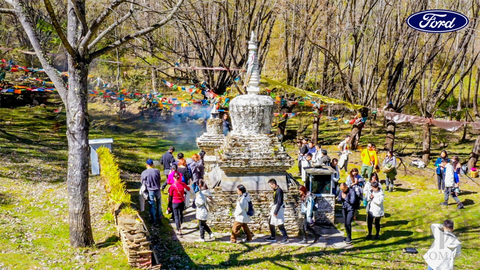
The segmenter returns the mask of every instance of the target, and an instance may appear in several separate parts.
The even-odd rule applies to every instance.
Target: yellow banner
[[[317,98],[324,102],[324,103],[333,104],[342,104],[346,106],[348,108],[354,110],[358,110],[365,106],[350,103],[345,101],[328,97],[317,94],[313,92],[297,88],[277,81],[264,77],[262,77],[262,81],[263,80],[271,85],[273,85],[278,86],[283,88],[289,92],[304,97],[308,96],[309,97]]]

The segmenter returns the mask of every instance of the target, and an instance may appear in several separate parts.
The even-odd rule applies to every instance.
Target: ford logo
[[[412,28],[416,30],[431,33],[444,33],[456,31],[461,29],[467,26],[469,22],[468,18],[464,15],[455,11],[436,9],[434,10],[427,10],[418,12],[411,15],[407,18],[407,24]]]

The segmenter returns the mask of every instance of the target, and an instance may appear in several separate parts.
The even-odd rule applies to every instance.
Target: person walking
[[[198,183],[200,191],[196,193],[196,199],[195,197],[196,207],[196,217],[199,221],[200,234],[200,238],[195,241],[200,242],[205,242],[205,232],[207,232],[211,240],[215,239],[214,235],[209,227],[206,222],[209,219],[210,213],[213,209],[209,209],[207,206],[207,200],[212,200],[212,196],[206,184],[202,179]]]
[[[141,175],[141,183],[145,186],[148,193],[148,199],[150,214],[150,221],[155,224],[159,224],[163,216],[161,201],[160,184],[161,178],[159,169],[154,168],[154,164],[152,159],[147,159],[146,164],[146,170],[143,171]]]
[[[359,171],[357,168],[353,168],[347,176],[346,182],[345,182],[349,188],[352,187],[355,181],[361,184],[361,185],[365,183],[365,178],[364,180],[360,174],[359,175]]]
[[[384,206],[383,204],[385,195],[382,190],[378,181],[374,181],[376,182],[371,182],[371,190],[367,199],[368,202],[367,207],[367,223],[368,231],[367,240],[372,239],[372,230],[373,224],[375,221],[375,226],[376,234],[375,239],[380,239],[380,224],[381,218],[384,214]]]
[[[322,156],[321,151],[322,149],[320,144],[317,144],[315,147],[316,150],[315,151],[312,155],[312,157],[313,163],[317,164],[318,163],[319,165],[321,157]]]
[[[246,236],[246,241],[248,242],[252,241],[253,235],[250,230],[247,223],[251,221],[250,217],[247,213],[249,208],[249,202],[251,202],[251,198],[245,187],[242,185],[237,185],[237,193],[239,196],[237,200],[235,210],[233,215],[234,215],[235,220],[232,227],[231,239],[231,243],[237,243],[237,238],[242,228]]]
[[[338,164],[338,160],[337,158],[333,158],[331,162],[331,166],[335,171],[334,175],[333,173],[332,176],[333,186],[332,191],[334,195],[336,195],[338,190],[338,186],[340,178],[340,174],[339,169],[340,171]]]
[[[314,141],[309,141],[307,146],[308,148],[308,152],[306,153],[311,153],[313,155],[315,152],[316,154],[316,148],[313,142]]]
[[[180,175],[181,180],[183,181],[183,174],[178,171],[178,167],[176,164],[172,164],[170,172],[166,177],[167,179],[161,187],[162,191],[166,188],[167,185],[171,185],[175,183],[175,181],[174,177],[175,173],[179,173]]]
[[[276,225],[278,227],[283,237],[280,243],[285,244],[289,243],[288,236],[284,224],[284,211],[285,207],[284,202],[284,193],[282,189],[278,185],[275,179],[271,179],[267,182],[273,190],[273,199],[274,197],[273,203],[270,207],[270,217],[269,224],[271,236],[265,239],[266,241],[274,243],[277,242],[275,234],[276,234],[275,229]]]
[[[321,151],[321,155],[320,162],[319,160],[320,165],[325,166],[330,166],[331,159],[330,158],[328,155],[328,151],[326,149],[322,149]]]
[[[181,238],[182,236],[181,225],[183,222],[183,211],[185,208],[185,192],[191,190],[182,180],[180,175],[177,171],[174,175],[175,183],[170,186],[169,190],[169,194],[172,198],[172,205],[175,222],[177,232]]]
[[[304,186],[300,186],[299,188],[301,200],[301,212],[303,220],[303,228],[302,226],[303,234],[303,239],[300,243],[304,244],[308,244],[308,232],[310,232],[314,235],[314,239],[313,243],[316,243],[320,237],[314,228],[315,223],[314,220],[314,214],[315,196],[306,190],[308,189]]]
[[[179,159],[178,162],[177,166],[176,171],[180,173],[182,178],[182,181],[189,185],[191,177],[189,167],[188,169],[187,163],[185,159]],[[175,164],[171,167],[173,168],[175,165]]]
[[[184,156],[184,154],[180,152],[180,153],[177,154],[177,160],[175,160],[172,164],[172,165],[175,164],[178,166],[178,165],[181,160],[185,161]]]
[[[192,186],[195,192],[198,192],[198,184],[197,184],[199,180],[203,180],[205,172],[204,163],[200,155],[198,154],[193,154],[191,158],[191,162],[188,165],[191,171],[192,175]]]
[[[377,173],[373,173],[371,178],[370,180],[365,182],[365,184],[363,188],[363,198],[364,206],[367,207],[368,203],[368,198],[370,197],[372,189],[372,183],[375,182],[379,182],[378,174]],[[381,184],[379,186],[381,189]]]
[[[173,154],[175,150],[174,146],[170,147],[168,151],[162,155],[160,162],[161,166],[162,164],[164,168],[164,170],[163,174],[167,176],[170,173],[171,167],[174,163],[175,161]]]
[[[383,162],[382,169],[386,176],[386,191],[393,192],[394,188],[394,181],[396,177],[397,173],[396,168],[396,159],[394,155],[392,150],[388,150],[385,158]]]
[[[459,256],[461,252],[461,243],[458,239],[453,233],[454,227],[454,222],[450,220],[446,220],[441,224],[431,224],[431,230],[435,240],[430,248],[427,252],[423,257],[428,265],[428,270],[453,270],[455,258]]]
[[[446,206],[448,205],[448,201],[450,196],[457,202],[457,209],[462,209],[464,208],[463,203],[461,203],[456,194],[454,190],[455,188],[455,178],[454,174],[455,172],[453,166],[447,159],[443,159],[440,166],[442,167],[445,173],[444,178],[445,185],[444,196],[444,202],[440,204]]]
[[[445,150],[444,149],[441,153],[439,159],[438,157],[435,163],[437,177],[438,193],[442,193],[444,191],[445,187],[445,181],[444,176],[445,172],[443,167],[441,166],[442,162],[443,159],[447,159],[448,162],[450,162],[449,158],[448,157],[448,152]]]
[[[301,177],[303,182],[306,186],[310,186],[306,184],[309,182],[309,179],[307,179],[306,169],[313,167],[313,158],[312,160],[313,155],[310,153],[308,153],[301,162],[302,165],[301,166],[302,171],[301,172]]]
[[[228,119],[228,115],[229,114],[225,113],[223,115],[223,121],[222,125],[223,129],[223,133],[226,137],[227,135],[232,129],[232,127],[230,121]]]
[[[344,168],[345,172],[348,172],[348,157],[351,152],[349,150],[349,144],[351,140],[351,136],[350,135],[346,135],[344,140],[338,145],[338,149],[340,150],[341,154],[339,162],[339,169],[340,169]]]
[[[307,154],[308,152],[308,139],[305,138],[304,137],[299,145],[298,160],[298,164],[299,174],[301,177],[302,171],[302,162]]]
[[[361,153],[361,158],[362,162],[361,173],[362,177],[367,178],[365,179],[370,179],[372,174],[375,167],[378,166],[378,159],[377,154],[372,143],[368,143],[366,150],[365,148]]]
[[[352,223],[355,209],[354,206],[357,199],[355,192],[348,187],[345,183],[340,183],[340,193],[336,201],[342,202],[342,214],[344,219],[344,223],[345,229],[347,236],[344,240],[345,243],[350,244],[352,243],[351,230],[352,232]]]

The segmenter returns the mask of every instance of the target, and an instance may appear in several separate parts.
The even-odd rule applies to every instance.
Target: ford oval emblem
[[[407,24],[412,28],[416,30],[431,33],[444,33],[456,31],[461,29],[467,26],[469,22],[468,18],[464,15],[460,13],[454,11],[448,10],[436,9],[434,10],[427,10],[418,12],[411,15],[407,18]]]

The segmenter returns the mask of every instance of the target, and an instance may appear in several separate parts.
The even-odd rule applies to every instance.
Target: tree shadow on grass
[[[402,248],[420,241],[424,241],[430,238],[430,236],[415,238],[403,238],[391,243],[385,243],[378,241],[366,246],[346,252],[344,249],[326,250],[325,249],[312,251],[312,249],[305,249],[304,253],[297,253],[305,248],[302,247],[289,250],[284,250],[279,254],[273,256],[263,252],[263,256],[254,258],[249,258],[248,254],[258,249],[262,249],[264,245],[241,244],[247,248],[237,251],[235,251],[228,255],[227,259],[217,264],[201,263],[196,264],[198,268],[207,269],[226,269],[230,268],[247,267],[265,262],[269,262],[280,268],[289,269],[295,269],[281,264],[284,262],[291,262],[294,257],[296,265],[302,264],[306,265],[314,263],[311,259],[316,257],[316,262],[320,262],[323,264],[330,265],[331,269],[339,268],[343,265],[343,261],[348,261],[348,265],[353,269],[361,269],[365,267],[363,260],[365,259],[362,255],[377,253],[389,253],[395,251],[401,250]],[[403,237],[411,235],[413,233],[406,231],[396,232]],[[380,258],[374,259],[378,261],[391,262],[391,258]],[[368,269],[385,269],[385,266],[372,266]],[[336,256],[340,256],[345,257],[340,262]],[[399,266],[395,269],[412,269]],[[382,247],[396,247],[393,250]],[[372,249],[381,250],[372,253]],[[240,257],[247,257],[247,259],[240,259]],[[365,242],[362,238],[361,242]]]
[[[391,220],[388,221],[384,224],[382,224],[382,227],[399,226],[402,225],[406,225],[410,222],[406,220],[399,220],[389,221]]]
[[[120,238],[118,236],[114,235],[108,237],[105,241],[97,243],[94,245],[98,248],[104,248],[109,247],[116,244],[116,243],[120,241]]]
[[[403,188],[395,187],[394,190],[394,192],[408,192],[413,190],[414,189]]]
[[[20,137],[16,135],[14,135],[2,129],[0,129],[0,133],[2,134],[0,137],[2,137],[10,141],[21,142],[19,143],[28,144],[32,144],[33,142],[32,140]]]

